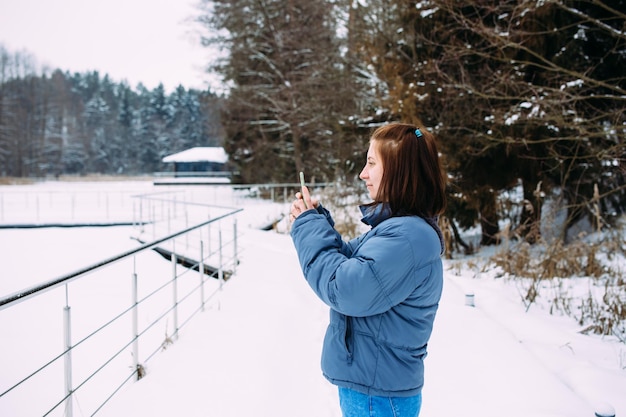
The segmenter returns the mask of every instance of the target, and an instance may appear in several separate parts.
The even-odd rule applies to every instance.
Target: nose
[[[364,167],[361,172],[360,171],[359,178],[362,180],[366,180],[368,177],[367,172],[367,168],[365,165]]]

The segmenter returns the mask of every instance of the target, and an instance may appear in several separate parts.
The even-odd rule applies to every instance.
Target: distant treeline
[[[219,114],[220,98],[208,91],[188,90],[181,86],[167,95],[162,85],[150,90],[140,85],[134,90],[125,83],[116,83],[96,72],[70,74],[56,69],[49,74],[37,73],[29,56],[23,53],[10,54],[0,46],[0,176],[33,177],[67,174],[143,174],[163,170],[162,157],[195,146],[220,146],[222,139]]]

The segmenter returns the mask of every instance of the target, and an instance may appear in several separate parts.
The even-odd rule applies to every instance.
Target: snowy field
[[[289,235],[258,230],[287,210],[284,204],[270,204],[228,193],[223,187],[193,187],[190,191],[223,206],[244,206],[240,219],[240,264],[235,275],[206,307],[184,327],[176,341],[150,359],[144,379],[127,384],[96,414],[100,416],[205,416],[226,417],[257,416],[340,417],[336,388],[325,381],[319,368],[321,346],[328,315],[327,307],[318,301],[303,279]],[[527,313],[513,282],[484,273],[458,260],[446,261],[444,292],[429,348],[421,417],[463,416],[590,417],[603,408],[615,410],[616,416],[626,416],[626,346],[612,338],[580,334],[581,328],[570,318],[552,315],[535,305]],[[69,272],[137,245],[129,225],[103,228],[0,229],[0,298],[13,292]],[[0,223],[89,222],[131,222],[137,214],[129,195],[164,190],[147,182],[93,183],[71,184],[48,182],[21,186],[0,186]],[[62,346],[61,311],[35,313],[35,322],[46,321],[51,313],[56,324],[25,330],[22,321],[33,321],[33,316],[21,316],[19,308],[0,310],[0,393],[12,384],[20,362],[38,360],[49,345]],[[50,377],[24,395],[0,397],[0,416],[34,416],[37,402],[54,390],[57,399],[63,393],[62,369],[58,377]],[[73,407],[75,416],[91,415],[96,399],[78,391]],[[169,264],[155,255],[142,266],[148,275],[158,276],[169,269]],[[131,354],[123,356],[125,370],[132,365]],[[474,306],[467,305],[466,294],[474,293]],[[52,290],[47,297],[63,298]],[[480,265],[480,254],[471,261]]]

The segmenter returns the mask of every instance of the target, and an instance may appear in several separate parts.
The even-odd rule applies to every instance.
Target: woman
[[[437,218],[445,208],[445,178],[440,168],[435,139],[430,133],[413,125],[395,123],[378,128],[371,137],[366,164],[359,176],[367,186],[372,203],[360,207],[363,217],[362,221],[372,227],[369,231],[346,243],[334,229],[331,214],[312,198],[305,186],[291,207],[292,230],[291,234],[305,278],[318,297],[330,307],[330,322],[325,336],[322,355],[322,369],[325,377],[339,388],[340,406],[344,417],[384,416],[415,417],[419,415],[424,373],[423,362],[442,290],[443,276],[441,256],[444,247],[441,233],[437,225]]]

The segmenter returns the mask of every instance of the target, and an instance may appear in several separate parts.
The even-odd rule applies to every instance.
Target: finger
[[[293,215],[297,217],[301,212],[305,210],[304,203],[302,199],[295,199],[292,205],[291,212]]]
[[[313,208],[314,207],[312,202],[311,200],[311,196],[308,187],[304,186],[303,188],[302,186],[302,198],[306,203],[306,207],[311,208]]]

